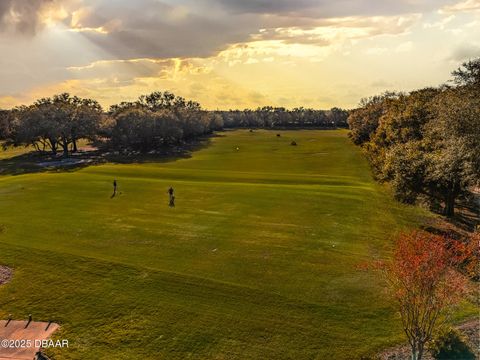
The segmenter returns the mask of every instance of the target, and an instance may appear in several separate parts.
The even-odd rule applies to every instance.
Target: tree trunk
[[[40,148],[36,142],[34,142],[32,143],[37,152],[41,152]]]
[[[411,360],[417,360],[417,350],[415,345],[411,346]]]
[[[455,214],[455,202],[456,196],[454,192],[449,192],[446,197],[445,200],[445,204],[444,215],[448,217],[453,217]]]
[[[63,149],[63,155],[64,157],[68,157],[69,153],[68,145],[69,145],[67,140],[64,138],[61,145],[62,145]]]
[[[50,147],[54,156],[55,155],[57,154],[57,144],[55,140],[51,139],[49,139]]]
[[[423,357],[424,347],[423,345],[419,345],[418,353],[417,356],[417,360],[422,360]]]
[[[78,152],[77,143],[76,139],[74,137],[72,142],[73,144],[73,150],[71,150],[75,153],[77,153]]]

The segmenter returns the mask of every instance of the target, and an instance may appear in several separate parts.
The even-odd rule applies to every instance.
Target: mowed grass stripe
[[[291,255],[305,250],[323,247],[329,250],[333,243],[323,241],[325,237],[334,230],[339,236],[343,231],[357,231],[354,227],[349,229],[350,221],[359,222],[365,204],[354,194],[343,193],[339,194],[330,192],[326,195],[320,192],[310,191],[299,191],[293,192],[276,188],[267,193],[264,189],[260,198],[256,200],[255,207],[260,207],[260,212],[246,204],[245,200],[257,195],[258,188],[246,188],[232,189],[228,184],[225,190],[217,186],[215,190],[216,195],[222,197],[213,201],[223,206],[201,208],[202,204],[215,195],[203,196],[197,192],[187,196],[191,201],[177,200],[182,208],[180,213],[165,207],[165,195],[161,195],[158,199],[149,199],[150,205],[143,204],[144,196],[140,196],[142,204],[127,194],[120,196],[120,204],[106,200],[98,201],[96,196],[91,197],[89,201],[81,200],[88,198],[82,189],[69,189],[72,193],[67,196],[75,206],[75,217],[66,218],[56,216],[58,207],[63,206],[65,192],[50,196],[47,203],[42,202],[43,192],[38,189],[31,190],[41,198],[33,200],[26,214],[24,209],[11,219],[17,220],[23,218],[42,232],[46,232],[51,228],[55,235],[40,242],[29,236],[29,227],[15,227],[14,223],[6,225],[19,233],[11,239],[23,239],[29,242],[31,247],[48,248],[56,244],[55,250],[71,252],[77,248],[80,254],[88,252],[89,256],[130,263],[128,253],[135,253],[136,248],[156,246],[160,252],[170,246],[179,248],[184,258],[188,257],[188,250],[194,251],[193,255],[205,254],[210,256],[212,250],[218,248],[220,253],[226,250],[237,250],[238,242],[252,246],[256,244],[261,248],[267,246],[284,247],[283,255]],[[328,204],[338,206],[341,199],[351,208],[356,207],[358,212],[354,218],[339,222],[330,221],[342,215],[323,208]],[[155,252],[134,258],[143,263],[148,263],[148,258],[153,255],[150,266],[157,267],[161,262],[157,263],[157,258],[163,254]],[[236,234],[230,234],[229,239],[222,239],[223,244],[215,239],[215,235],[226,237],[228,230],[242,229],[244,237],[236,239]],[[292,213],[291,208],[286,214],[282,214],[290,204],[304,204]],[[308,218],[310,212],[318,214],[317,224],[311,224]],[[247,193],[234,202],[229,203],[229,197],[236,193],[240,195]],[[116,252],[115,246],[120,250],[119,257],[114,258],[109,255]],[[75,224],[89,222],[91,226],[80,228]],[[150,191],[143,185],[133,186],[146,192]],[[127,213],[115,213],[116,209],[124,207]],[[182,226],[186,222],[191,223],[194,219],[198,220],[187,227]],[[65,238],[64,243],[59,243],[57,237]],[[92,206],[93,212],[102,216],[92,218]],[[178,259],[176,254],[172,260],[178,265]],[[110,230],[105,232],[105,237],[98,229]],[[335,244],[344,240],[340,235]],[[278,226],[282,223],[295,226]],[[47,191],[47,187],[36,184]],[[293,194],[296,200],[289,200]],[[112,238],[112,231],[118,235]],[[233,245],[233,249],[228,248],[229,243]],[[104,206],[94,205],[105,202]],[[25,194],[30,198],[31,194]]]
[[[92,174],[101,175],[109,178],[113,172],[117,171],[121,177],[126,179],[135,178],[147,179],[149,181],[163,181],[168,180],[181,181],[186,177],[191,181],[201,181],[215,183],[247,184],[251,183],[255,185],[259,184],[284,185],[292,184],[296,185],[321,185],[344,186],[372,186],[371,182],[362,182],[350,176],[337,176],[304,174],[282,173],[256,172],[236,171],[222,171],[203,169],[173,169],[162,167],[148,165],[123,165],[120,170],[118,166],[101,166],[96,169],[92,168],[88,172]]]

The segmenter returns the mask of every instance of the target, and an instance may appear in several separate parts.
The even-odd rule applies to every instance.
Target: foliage
[[[115,123],[113,126],[111,140],[112,145],[117,148],[126,148],[135,150],[146,151],[158,148],[169,143],[173,143],[182,136],[181,130],[178,124],[178,119],[169,111],[165,110],[154,112],[134,108],[122,112],[115,117]]]
[[[200,136],[208,134],[215,130],[223,129],[223,123],[221,117],[217,114],[202,110],[199,104],[174,95],[168,92],[155,92],[149,95],[140,96],[136,102],[124,103],[110,107],[110,114],[112,120],[105,131],[109,136],[109,142],[114,148],[135,150],[145,152],[159,149],[163,147],[181,143],[187,140],[194,139]]]
[[[343,128],[347,127],[348,111],[337,108],[333,108],[327,111],[308,109],[302,107],[289,110],[279,107],[264,107],[254,110],[241,110],[219,111],[217,112],[223,119],[225,127],[232,128],[307,128],[311,127],[324,128]]]
[[[405,333],[411,346],[412,360],[421,360],[424,353],[426,343],[432,339],[432,334],[442,320],[442,316],[448,315],[451,308],[462,300],[467,291],[467,279],[455,269],[463,259],[462,253],[455,250],[453,243],[448,243],[445,238],[420,231],[414,231],[400,235],[397,241],[393,257],[390,261],[382,262],[377,264],[387,282],[390,293],[397,303]]]
[[[192,101],[187,101],[182,97],[177,96],[170,92],[157,92],[152,93],[148,95],[144,95],[140,96],[137,102],[139,105],[147,108],[152,111],[156,111],[166,109],[183,109],[189,111],[200,111],[201,107],[199,103]]]
[[[349,120],[352,141],[364,148],[376,178],[382,181],[389,181],[393,186],[396,198],[407,203],[416,203],[418,196],[424,196],[432,203],[444,202],[444,215],[454,216],[456,199],[467,193],[471,187],[477,186],[480,182],[480,119],[480,98],[476,81],[476,61],[463,64],[466,69],[453,73],[463,81],[458,80],[459,87],[426,88],[409,93],[375,97],[362,103],[360,108],[352,111]]]
[[[480,58],[475,58],[477,59],[470,60],[464,63],[456,70],[451,73],[454,77],[454,81],[457,85],[462,86],[473,86],[480,87]]]
[[[11,133],[12,129],[11,130],[12,124],[12,117],[10,112],[6,110],[0,110],[0,140],[3,140],[8,139]]]
[[[384,115],[388,107],[388,104],[391,99],[395,99],[398,95],[394,93],[387,92],[381,95],[363,99],[361,100],[361,104],[359,108],[351,111],[348,119],[348,123],[351,131],[349,135],[355,144],[360,145],[369,141],[372,134],[374,134],[379,125],[380,118]]]
[[[467,276],[471,279],[478,282],[480,278],[480,232],[476,231],[478,232],[473,233],[466,239],[462,241],[451,241],[453,242],[450,247],[452,250],[452,256],[455,256],[457,262],[461,271]]]
[[[102,110],[100,106],[95,100],[72,97],[69,94],[65,93],[49,98],[44,98],[37,101],[33,105],[19,107],[11,111],[11,115],[14,119],[9,137],[10,143],[17,146],[22,145],[33,145],[38,151],[44,151],[48,148],[56,155],[57,149],[61,147],[65,156],[69,155],[69,146],[72,145],[72,151],[77,151],[77,141],[82,138],[93,139],[97,136],[99,123],[102,115]]]

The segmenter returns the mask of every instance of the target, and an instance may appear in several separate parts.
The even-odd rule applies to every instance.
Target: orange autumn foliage
[[[412,349],[412,358],[419,360],[423,357],[425,345],[431,339],[433,331],[451,307],[464,299],[468,289],[468,279],[456,269],[471,255],[473,247],[422,231],[416,231],[401,234],[397,240],[392,260],[379,262],[374,265],[383,274],[393,299],[397,302],[404,330]]]

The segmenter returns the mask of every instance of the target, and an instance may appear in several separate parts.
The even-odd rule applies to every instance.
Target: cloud
[[[91,42],[116,58],[155,58],[208,57],[216,54],[233,44],[249,42],[253,36],[255,40],[281,40],[287,43],[313,44],[323,46],[343,32],[349,37],[361,37],[385,34],[399,34],[404,32],[418,20],[422,11],[453,2],[446,0],[387,0],[380,3],[369,0],[354,1],[350,0],[331,1],[321,0],[276,1],[268,0],[182,0],[178,1],[164,0],[140,0],[133,2],[121,0],[115,2],[104,0],[84,0],[82,7],[73,12],[71,26],[74,31],[80,32]],[[259,29],[264,29],[264,33],[259,33]]]
[[[56,19],[75,32],[82,34],[87,40],[114,59],[210,57],[233,44],[248,42],[253,35],[258,40],[281,40],[287,43],[298,43],[325,46],[342,32],[349,33],[348,37],[374,36],[378,34],[399,34],[411,25],[413,14],[437,6],[452,4],[447,0],[385,0],[380,3],[369,0],[339,0],[334,2],[323,0],[241,0],[178,0],[139,0],[135,1],[117,0],[0,0],[1,27],[32,35],[47,22]],[[260,28],[266,29],[265,33],[257,33]]]
[[[444,5],[452,4],[452,0],[385,0],[381,1],[361,0],[339,0],[335,1],[327,0],[299,0],[295,1],[287,0],[244,0],[240,1],[236,0],[198,0],[204,3],[215,3],[219,5],[228,12],[236,13],[272,14],[305,17],[320,18],[337,17],[358,16],[367,15],[371,16],[384,15],[396,15],[415,12],[421,12],[430,11]]]
[[[213,73],[191,73],[187,72],[180,83],[174,76],[156,77],[136,77],[129,79],[99,78],[83,78],[71,79],[32,89],[25,93],[14,95],[0,96],[0,106],[9,107],[22,103],[28,103],[38,98],[51,96],[58,93],[66,92],[87,98],[94,98],[106,107],[122,101],[134,101],[139,95],[149,93],[155,90],[168,90],[186,98],[198,101],[206,108],[215,109],[222,109],[252,107],[267,105],[272,103],[267,97],[258,91],[253,91],[240,84]]]
[[[440,13],[445,14],[449,14],[461,12],[467,12],[476,10],[480,10],[480,0],[465,0],[456,3],[452,5],[447,5],[443,7],[439,10]]]
[[[25,35],[33,35],[41,28],[53,20],[61,20],[68,15],[63,11],[63,6],[59,0],[0,0],[0,31],[7,32],[17,33]]]
[[[180,78],[190,75],[201,74],[208,74],[211,70],[207,66],[196,64],[194,59],[158,59],[143,58],[139,59],[119,60],[111,60],[97,61],[85,66],[73,66],[68,68],[71,74],[74,79],[110,79],[111,83],[123,84],[127,84],[138,78],[152,78],[168,80],[180,80]]]
[[[217,0],[216,2],[221,5],[225,9],[233,12],[250,13],[290,13],[294,11],[303,10],[314,7],[315,1],[309,0],[298,0],[294,2],[287,0],[279,0],[275,1],[263,0],[245,0],[241,1],[227,0]]]
[[[364,17],[363,16],[327,19],[320,21],[317,25],[304,28],[298,27],[264,29],[251,37],[255,40],[281,40],[285,43],[312,44],[323,46],[334,44],[341,41],[356,40],[364,38],[368,38],[380,35],[397,35],[406,33],[421,17],[421,14],[410,14],[402,16],[386,16]]]
[[[471,44],[469,45],[464,45],[456,48],[452,54],[450,58],[450,59],[458,62],[475,58],[480,57],[480,46]]]
[[[89,9],[75,14],[73,28],[82,32],[86,39],[116,58],[126,59],[131,58],[173,58],[182,57],[209,56],[222,49],[231,43],[243,41],[258,28],[258,19],[249,19],[241,16],[234,19],[230,19],[214,16],[207,12],[194,12],[182,5],[172,5],[160,1],[148,0],[141,0],[133,2],[120,1],[113,3],[109,1],[97,1]]]
[[[426,23],[422,26],[426,29],[437,29],[444,30],[448,24],[452,22],[455,18],[455,15],[453,14],[449,14],[451,15],[447,16],[440,20],[435,22],[430,23]]]

